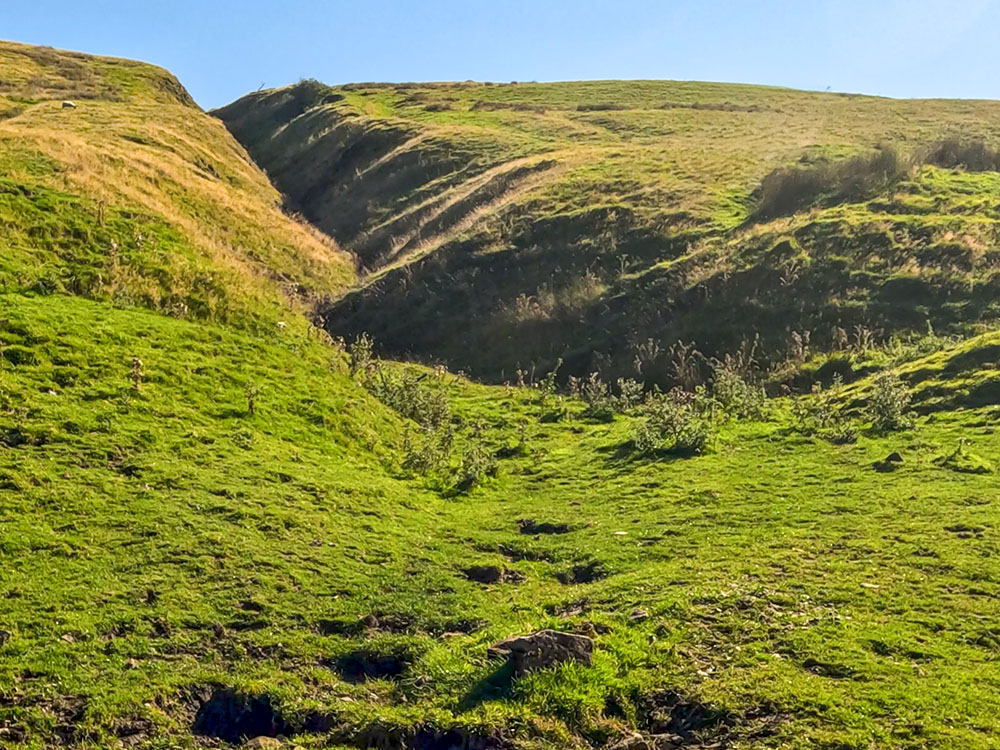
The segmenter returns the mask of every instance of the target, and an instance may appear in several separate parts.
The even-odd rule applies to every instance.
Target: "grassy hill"
[[[201,112],[177,80],[167,72],[146,64],[0,42],[0,214],[6,247],[0,265],[5,290],[65,291],[155,309],[180,317],[262,324],[286,316],[290,299],[302,308],[311,300],[343,290],[355,278],[351,259],[328,239],[282,212],[280,196],[219,122]],[[62,108],[61,101],[73,101],[75,108]]]
[[[548,748],[993,748],[1000,729],[1000,579],[996,486],[1000,332],[886,340],[859,329],[835,356],[802,349],[785,376],[799,394],[767,399],[755,352],[714,363],[687,354],[686,369],[708,367],[707,386],[665,394],[590,378],[560,389],[555,378],[536,378],[533,387],[482,385],[446,370],[373,360],[367,337],[344,344],[305,323],[318,297],[339,294],[353,278],[345,254],[280,211],[279,197],[220,125],[191,105],[172,76],[151,67],[7,44],[0,49],[0,89],[18,113],[0,124],[0,340],[0,747],[163,750],[230,747],[530,750]],[[498,641],[546,628],[593,639],[593,664],[565,663],[519,677],[487,650]],[[969,223],[991,221],[980,190],[992,174],[926,169]]]
[[[610,376],[630,374],[637,352],[652,337],[664,353],[678,340],[693,341],[707,354],[719,356],[760,332],[763,354],[771,363],[785,360],[794,333],[809,335],[815,348],[835,349],[834,328],[865,327],[883,334],[960,330],[995,319],[997,187],[996,159],[965,170],[966,157],[934,146],[945,139],[998,141],[1000,103],[964,101],[905,101],[724,84],[637,81],[633,82],[323,86],[314,82],[251,94],[216,112],[301,212],[358,256],[365,270],[356,290],[327,308],[328,329],[350,335],[367,329],[392,353],[443,361],[494,381],[513,380],[515,368],[547,372],[561,356],[565,372],[581,375],[599,367]],[[667,360],[649,363],[644,374],[668,384]],[[882,144],[889,162],[871,157]]]

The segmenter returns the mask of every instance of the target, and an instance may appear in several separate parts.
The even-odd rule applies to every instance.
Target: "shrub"
[[[629,379],[619,378],[617,381],[618,394],[617,401],[618,410],[624,413],[641,404],[644,398],[645,392],[645,388],[644,384],[630,378]]]
[[[616,401],[608,386],[596,372],[591,372],[587,379],[579,383],[579,394],[588,407],[582,413],[586,417],[600,421],[611,421],[614,417]]]
[[[553,369],[538,383],[539,397],[539,404],[545,406],[550,398],[556,395],[558,389],[557,378],[558,371],[562,365],[563,361],[560,357]]]
[[[488,477],[495,477],[498,470],[498,463],[495,452],[490,449],[483,439],[481,426],[477,426],[469,440],[463,453],[460,474],[456,487],[460,491],[467,491]]]
[[[645,420],[637,427],[634,437],[635,446],[638,453],[647,455],[661,452],[683,455],[701,454],[706,448],[711,432],[711,421],[701,410],[694,394],[683,394],[676,391],[669,394],[651,394],[647,399],[644,406]]]
[[[449,466],[453,447],[454,435],[452,430],[435,430],[424,428],[422,432],[422,439],[415,441],[408,429],[404,436],[403,457],[403,469],[409,472],[424,475],[435,473],[443,473]]]
[[[842,410],[837,408],[831,399],[828,392],[824,393],[821,383],[813,385],[812,396],[805,398],[795,397],[792,401],[792,412],[795,422],[794,429],[801,434],[820,437],[825,440],[837,444],[853,443],[857,440],[858,432],[854,423]],[[835,387],[839,387],[841,382],[839,378],[835,380]]]
[[[884,373],[876,379],[873,392],[868,402],[866,410],[875,431],[882,433],[911,428],[912,424],[909,411],[911,400],[911,395],[908,390],[898,377],[890,373]]]
[[[952,169],[960,168],[971,172],[1000,171],[1000,151],[991,148],[982,140],[963,141],[957,138],[952,138],[941,141],[930,148],[924,159],[926,163],[936,166]]]
[[[132,358],[132,365],[130,373],[130,380],[132,384],[132,390],[136,393],[140,392],[144,377],[143,364],[142,360],[138,356]]]
[[[873,154],[857,156],[841,162],[833,163],[826,162],[803,168],[779,168],[768,174],[762,181],[757,191],[757,218],[770,218],[794,213],[823,199],[835,202],[854,201],[883,191],[906,175],[910,167],[892,146],[880,145]]]
[[[374,345],[372,339],[365,333],[363,332],[348,345],[348,353],[350,361],[350,373],[352,377],[356,375],[360,372],[367,372],[371,366],[373,358],[373,353]]]
[[[767,396],[763,386],[753,383],[730,366],[720,365],[714,371],[712,386],[712,395],[726,415],[742,419],[760,419],[764,416]]]
[[[253,416],[256,412],[257,400],[260,394],[260,388],[256,383],[248,382],[245,387],[245,391],[244,392],[247,403],[247,411],[248,415]]]
[[[446,394],[441,390],[425,386],[422,382],[425,376],[411,371],[400,372],[382,367],[377,367],[369,370],[365,386],[378,400],[401,415],[416,422],[423,427],[432,430],[440,429],[450,422],[452,414],[450,404]]]

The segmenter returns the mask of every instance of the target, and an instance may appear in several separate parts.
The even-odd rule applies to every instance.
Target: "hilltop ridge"
[[[173,75],[157,67],[135,62],[4,42],[0,46],[0,205],[11,249],[0,262],[8,288],[64,289],[183,315],[249,323],[257,318],[277,319],[290,300],[307,310],[310,299],[337,293],[354,280],[353,262],[332,240],[283,212],[281,198],[264,175],[218,121],[204,114]],[[75,225],[75,242],[61,240],[68,220]],[[69,100],[76,106],[63,108],[61,101]]]

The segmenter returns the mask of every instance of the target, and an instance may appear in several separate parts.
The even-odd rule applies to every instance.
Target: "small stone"
[[[138,669],[140,665],[139,661],[134,658],[130,658],[125,662],[124,667],[125,669],[130,670]]]
[[[593,640],[586,636],[549,630],[542,630],[526,636],[513,637],[497,643],[488,650],[489,657],[494,659],[505,658],[513,665],[515,676],[520,677],[532,671],[571,661],[575,661],[589,666],[592,662]]]
[[[13,636],[13,634],[11,631],[0,629],[0,646],[2,646],[9,642]]]
[[[377,618],[372,614],[370,614],[363,618],[361,622],[364,627],[370,629],[375,630],[379,628],[379,622]]]
[[[640,608],[636,608],[630,613],[629,620],[634,623],[639,623],[647,620],[650,616],[648,612]]]
[[[884,460],[884,462],[889,463],[903,463],[903,458],[899,452],[893,452],[887,456]]]
[[[281,741],[272,737],[260,736],[249,740],[241,747],[248,748],[252,748],[258,750],[274,750],[280,748],[283,746]]]

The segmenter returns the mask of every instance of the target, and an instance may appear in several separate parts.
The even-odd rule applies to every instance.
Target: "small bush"
[[[616,400],[609,387],[596,372],[591,372],[587,379],[579,383],[579,395],[588,406],[583,413],[585,417],[599,421],[609,422],[613,420],[616,409]]]
[[[362,333],[348,345],[347,349],[350,365],[350,373],[353,378],[359,373],[367,372],[371,366],[373,361],[374,342],[366,333]]]
[[[816,436],[835,444],[844,444],[856,442],[858,435],[858,430],[854,423],[841,409],[837,408],[831,399],[829,392],[824,392],[820,383],[813,385],[812,395],[806,398],[794,397],[792,401],[792,413],[795,421],[794,430],[805,435]],[[839,378],[835,383],[835,388],[840,386]]]
[[[767,399],[766,391],[761,385],[753,383],[730,366],[720,365],[714,371],[712,386],[712,395],[726,415],[740,419],[760,419],[764,416]]]
[[[454,439],[454,433],[450,430],[435,430],[424,428],[421,432],[422,438],[416,441],[408,429],[404,436],[403,457],[403,470],[421,475],[440,474],[446,472],[450,464]]]
[[[906,175],[910,166],[893,147],[882,145],[871,155],[854,157],[838,163],[821,163],[807,168],[780,168],[773,171],[763,179],[757,193],[757,218],[769,218],[791,214],[825,199],[835,202],[854,201],[882,192]]]
[[[463,453],[460,473],[456,487],[459,491],[466,492],[487,478],[496,476],[498,469],[498,463],[495,452],[489,448],[483,439],[483,431],[481,426],[477,426],[469,440]]]
[[[971,172],[1000,171],[1000,152],[990,147],[982,140],[963,141],[957,138],[950,138],[942,141],[932,146],[924,158],[925,162],[932,165],[950,169],[956,169],[960,168]]]
[[[642,403],[645,395],[645,388],[644,384],[633,379],[618,378],[617,383],[618,392],[617,401],[617,406],[619,411],[623,413],[629,411]]]
[[[876,379],[873,392],[868,402],[866,412],[871,420],[873,429],[877,432],[884,433],[913,427],[909,411],[911,400],[911,395],[908,390],[898,377],[890,373],[884,373]]]
[[[261,391],[260,387],[256,383],[248,382],[245,387],[245,391],[244,392],[247,403],[247,413],[250,417],[256,415],[257,401]]]
[[[440,429],[450,422],[452,414],[450,404],[446,394],[441,390],[425,386],[422,381],[426,376],[410,371],[400,372],[383,367],[377,367],[369,370],[365,386],[378,400],[401,415],[412,420],[427,429],[436,430]]]
[[[637,427],[634,437],[635,447],[639,454],[671,453],[681,455],[693,455],[705,452],[711,433],[711,419],[701,409],[699,400],[692,394],[684,394],[676,391],[669,394],[650,394],[644,405],[645,420]]]

